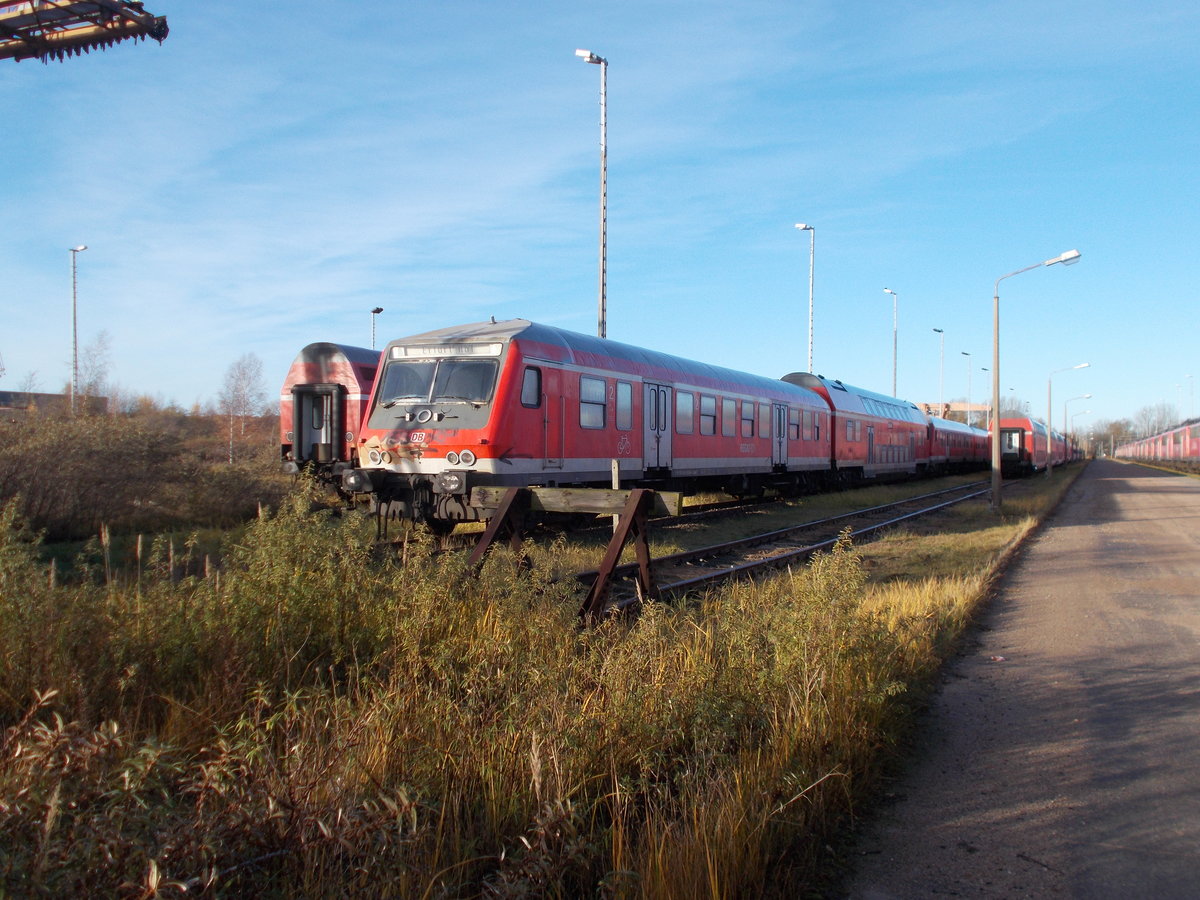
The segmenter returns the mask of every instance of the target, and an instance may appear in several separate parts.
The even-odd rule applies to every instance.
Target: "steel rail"
[[[652,565],[673,565],[752,547],[785,539],[788,535],[798,532],[831,525],[843,520],[861,517],[905,505],[987,484],[987,481],[979,481],[918,495],[889,503],[848,512],[825,518],[798,524],[712,546],[670,554],[652,559]],[[618,566],[613,573],[615,577],[628,576],[637,570],[637,563],[628,563]],[[576,574],[575,578],[583,583],[588,584],[597,577],[597,570],[590,570]]]

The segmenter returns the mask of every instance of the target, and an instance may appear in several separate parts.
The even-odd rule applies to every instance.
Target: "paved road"
[[[1200,480],[1107,461],[1095,461],[1082,474],[1050,521],[1011,568],[966,652],[949,667],[925,728],[918,757],[894,789],[896,797],[863,831],[856,872],[847,885],[847,896],[861,900],[940,896],[988,897],[1200,898]]]

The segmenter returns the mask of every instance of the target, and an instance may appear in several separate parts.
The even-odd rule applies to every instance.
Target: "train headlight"
[[[452,494],[463,493],[465,482],[462,474],[457,472],[443,472],[438,475],[436,481],[437,493]]]
[[[370,449],[367,454],[368,460],[372,465],[380,465],[382,462],[382,454],[376,449]]]
[[[383,464],[388,464],[392,462],[392,457],[391,453],[385,450],[380,452],[379,455],[380,459]]]
[[[469,466],[473,466],[476,462],[476,456],[471,450],[465,450],[460,453],[458,458],[462,465]]]
[[[460,460],[459,454],[453,451],[451,451],[446,454],[446,462],[450,465],[458,465]]]

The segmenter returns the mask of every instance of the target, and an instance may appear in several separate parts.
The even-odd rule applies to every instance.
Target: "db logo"
[[[427,436],[426,432],[415,431],[410,434],[409,441],[411,443],[422,443],[426,442]]]

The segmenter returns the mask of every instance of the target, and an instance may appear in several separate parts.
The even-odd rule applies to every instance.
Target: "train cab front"
[[[492,467],[488,427],[500,368],[501,342],[468,342],[437,344],[401,343],[388,346],[366,424],[360,432],[358,446],[359,467],[343,473],[343,490],[368,497],[373,510],[385,517],[423,522],[435,526],[482,519],[481,511],[468,505],[470,490]]]

